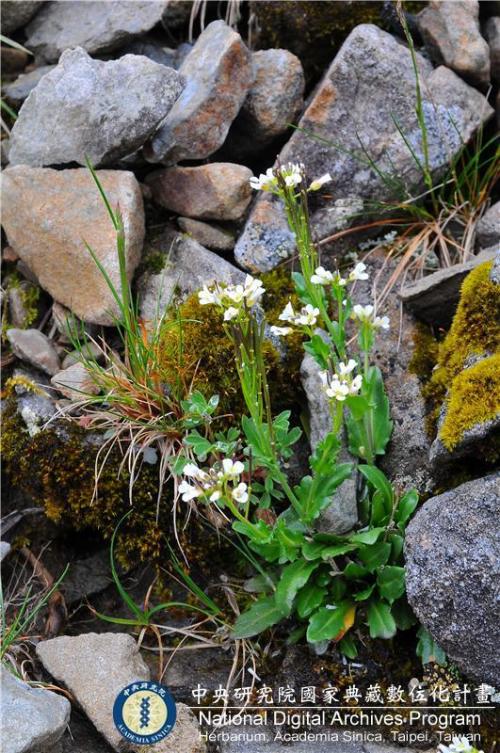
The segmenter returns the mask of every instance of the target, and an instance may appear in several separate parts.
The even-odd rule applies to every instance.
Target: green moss
[[[409,366],[410,372],[415,374],[420,379],[426,383],[431,377],[434,367],[437,361],[439,349],[439,344],[429,327],[422,323],[417,323],[413,336],[413,351]]]
[[[447,402],[447,415],[439,436],[450,450],[457,445],[466,430],[478,423],[492,417],[499,408],[491,403],[495,393],[489,393],[492,377],[492,369],[497,362],[495,354],[499,352],[500,338],[500,287],[490,279],[492,261],[479,266],[469,274],[463,282],[459,304],[449,332],[439,347],[436,366],[429,381],[424,385],[423,394],[430,407],[430,419],[435,429],[443,401]]]
[[[39,314],[39,309],[40,289],[26,281],[21,279],[16,271],[7,277],[4,282],[5,296],[2,314],[2,340],[5,341],[5,334],[7,330],[14,325],[10,319],[9,314],[9,291],[13,289],[19,290],[22,304],[24,308],[25,314],[23,322],[15,324],[15,326],[26,329],[32,326],[38,318]]]
[[[98,496],[94,499],[95,469],[98,446],[85,431],[69,421],[59,422],[55,428],[45,429],[30,437],[17,411],[15,397],[8,397],[3,415],[2,450],[3,468],[10,483],[43,507],[48,518],[65,528],[72,530],[93,530],[105,540],[109,540],[120,518],[130,509],[129,488],[130,477],[126,469],[119,470],[123,457],[118,450],[113,450],[102,468],[98,488]],[[157,520],[158,475],[156,467],[144,464],[134,484],[132,502],[133,512],[122,525],[117,551],[119,561],[129,567],[142,561],[166,567],[166,536],[173,539],[172,490],[168,483],[160,500],[159,515]],[[213,560],[220,546],[216,536],[210,538],[195,517],[187,529],[180,532],[181,543],[191,562],[200,566]]]
[[[496,418],[500,412],[500,352],[482,360],[458,374],[454,379],[446,401],[446,411],[444,420],[439,433],[440,439],[450,451],[457,445],[466,431],[476,425],[485,423]]]

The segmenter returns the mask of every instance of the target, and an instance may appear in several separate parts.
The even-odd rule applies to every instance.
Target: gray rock
[[[498,201],[487,210],[477,224],[476,229],[476,242],[478,247],[482,249],[493,247],[496,251],[500,250],[500,201]]]
[[[215,21],[208,25],[182,64],[179,71],[186,81],[186,87],[160,129],[154,136],[145,152],[146,157],[152,162],[161,162],[165,164],[173,164],[186,159],[203,159],[214,153],[224,142],[231,124],[240,110],[253,79],[250,53],[237,33],[222,21]]]
[[[11,134],[10,163],[38,166],[76,162],[84,166],[87,157],[95,166],[113,163],[137,150],[150,137],[167,114],[182,90],[182,80],[177,72],[141,56],[127,55],[115,61],[94,60],[81,48],[65,51],[54,70],[44,76],[22,106]],[[70,6],[74,3],[62,3]]]
[[[104,361],[104,354],[102,348],[95,342],[91,341],[86,343],[82,350],[83,351],[75,350],[71,351],[64,356],[61,366],[63,370],[68,368],[77,363],[84,362],[85,358],[92,359],[99,361]]]
[[[219,251],[232,251],[235,244],[235,236],[233,232],[219,226],[184,217],[179,217],[177,222],[182,231],[186,233],[203,246],[209,249]]]
[[[283,135],[302,110],[305,84],[304,74],[300,60],[288,50],[271,49],[257,51],[252,54],[252,62],[254,73],[254,81],[239,113],[230,129],[223,151],[240,159],[253,154],[269,144],[278,136]]]
[[[441,269],[414,282],[406,285],[402,288],[399,294],[403,302],[417,317],[432,325],[448,328],[454,315],[459,299],[461,285],[467,274],[480,264],[495,256],[495,250],[486,249],[465,263]]]
[[[119,56],[127,54],[139,55],[144,56],[156,63],[164,65],[171,68],[178,69],[179,65],[178,60],[177,50],[166,47],[161,45],[153,38],[144,37],[135,39],[118,52]]]
[[[498,685],[500,681],[500,661],[498,653],[498,627],[500,616],[497,587],[500,576],[500,540],[498,536],[498,521],[500,513],[500,474],[496,473],[464,484],[429,500],[417,513],[407,528],[405,549],[407,594],[410,603],[421,622],[448,655],[466,675],[478,681]]]
[[[497,83],[500,83],[500,17],[496,16],[489,18],[485,26],[485,36],[488,42],[490,50],[491,80]]]
[[[121,633],[107,633],[101,634],[89,633],[73,637],[60,637],[41,642],[37,646],[37,655],[47,671],[70,690],[91,721],[114,749],[118,751],[140,751],[144,746],[133,746],[126,743],[114,724],[112,710],[117,695],[126,686],[136,681],[148,680],[150,676],[149,669],[140,655],[133,636]],[[200,738],[197,723],[188,707],[183,704],[177,704],[177,722],[171,734],[153,747],[156,753],[203,753],[206,749]]]
[[[116,289],[120,290],[120,280],[115,231],[96,186],[88,170],[82,168],[61,170],[16,166],[5,169],[2,178],[2,222],[10,244],[28,267],[33,271],[41,286],[58,301],[67,306],[81,319],[103,325],[112,325],[118,313],[117,305],[102,275],[85,246],[87,242],[106,271]],[[144,236],[144,218],[142,194],[138,183],[132,173],[124,171],[103,171],[97,173],[112,206],[119,206],[124,221],[126,265],[130,280],[140,259]]]
[[[481,35],[479,27],[479,0],[431,0],[417,17],[418,26],[428,51],[434,61],[438,64],[444,64],[472,83],[482,85],[488,84],[490,76],[490,62],[488,45]]]
[[[38,84],[44,75],[55,69],[55,66],[51,65],[39,67],[30,72],[21,74],[15,81],[3,87],[3,91],[6,97],[16,105],[21,104]]]
[[[67,605],[71,605],[76,603],[87,597],[94,595],[102,591],[113,582],[110,574],[109,559],[109,550],[102,550],[88,557],[73,561],[61,587]]]
[[[92,378],[89,372],[82,362],[77,362],[56,373],[51,380],[52,385],[63,395],[69,399],[80,400],[88,396],[98,394],[99,388]]]
[[[214,162],[209,164],[192,167],[172,167],[153,172],[147,178],[147,183],[151,189],[154,201],[162,206],[179,214],[200,219],[237,220],[243,216],[252,198],[252,191],[249,182],[253,172],[246,167],[231,163]]]
[[[89,633],[73,637],[60,637],[40,642],[37,646],[37,654],[45,669],[58,681],[63,683],[75,697],[84,711],[99,731],[117,751],[122,747],[123,738],[114,725],[112,711],[115,698],[122,689],[132,682],[149,679],[149,670],[139,653],[136,642],[132,636],[121,633]]]
[[[10,553],[11,549],[11,545],[7,542],[3,541],[0,541],[0,562]]]
[[[147,321],[153,322],[164,313],[167,306],[177,297],[182,299],[206,285],[210,285],[217,281],[224,283],[241,283],[245,277],[243,272],[190,238],[167,228],[153,246],[166,254],[166,265],[160,274],[145,274],[139,281],[138,286],[141,316]]]
[[[110,2],[72,0],[71,2],[47,2],[45,6],[27,28],[28,38],[25,45],[47,63],[56,61],[67,48],[83,47],[90,54],[102,54],[120,47],[133,37],[147,32],[160,22],[168,4],[165,0],[158,2],[154,0],[144,1],[136,0],[132,3],[122,0]]]
[[[47,753],[61,739],[69,720],[71,707],[67,698],[42,688],[32,688],[26,683],[14,677],[6,667],[0,667],[2,697],[1,716],[2,749],[4,753]]]
[[[301,366],[301,382],[307,399],[310,422],[310,441],[311,449],[314,450],[320,441],[332,430],[332,426],[328,400],[319,375],[319,368],[311,354],[305,354]],[[317,527],[320,531],[338,534],[342,534],[352,530],[358,521],[356,494],[356,485],[354,479],[347,479],[336,491],[332,498],[330,506],[323,511],[317,521]],[[353,459],[344,448],[340,451],[339,462],[349,462]]]
[[[50,375],[56,374],[60,367],[59,356],[52,342],[43,333],[36,329],[20,329],[12,328],[7,330],[6,335],[14,354],[22,360]]]
[[[17,401],[17,410],[23,421],[30,436],[36,435],[43,427],[56,413],[56,407],[52,399],[43,392],[32,392],[27,390],[18,396]]]
[[[43,5],[42,0],[3,0],[1,4],[1,9],[0,13],[2,30],[3,35],[8,35],[25,25]]]
[[[9,314],[9,322],[16,328],[24,328],[34,321],[33,312],[28,304],[30,291],[34,288],[26,281],[22,281],[14,286],[7,285],[7,295]]]
[[[352,31],[317,88],[296,130],[280,154],[280,163],[303,162],[310,180],[329,172],[333,180],[325,187],[341,204],[316,199],[311,215],[313,230],[318,238],[324,238],[352,224],[353,218],[363,219],[362,201],[370,211],[370,220],[376,216],[374,203],[406,198],[423,190],[422,174],[395,123],[396,122],[422,162],[422,135],[415,113],[415,78],[409,50],[389,34],[372,25],[360,25]],[[423,109],[427,127],[430,170],[436,178],[440,176],[451,158],[493,112],[484,97],[443,66],[434,71],[429,62],[417,53],[416,57],[423,98]],[[294,251],[293,239],[288,235],[281,205],[265,193],[257,198],[244,231],[235,248],[236,260],[250,270],[268,271]],[[377,171],[385,172],[390,181],[382,179]],[[367,163],[367,153],[374,164],[374,169]],[[325,140],[319,141],[310,134]]]

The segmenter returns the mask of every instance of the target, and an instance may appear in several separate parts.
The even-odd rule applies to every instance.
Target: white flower
[[[335,374],[334,377],[329,383],[325,391],[328,397],[335,400],[340,401],[344,401],[349,394],[349,387],[346,382],[340,382],[337,378]]]
[[[339,373],[341,376],[345,376],[349,374],[354,370],[356,366],[356,362],[354,359],[350,359],[346,365],[344,362],[339,362]]]
[[[218,294],[215,290],[211,290],[205,285],[202,290],[199,291],[198,296],[200,304],[203,305],[218,304],[220,303],[220,299]]]
[[[183,480],[177,489],[182,496],[182,500],[187,502],[199,496],[203,493],[202,490],[188,483],[187,481]]]
[[[303,177],[302,172],[304,166],[300,164],[289,163],[282,167],[280,171],[283,178],[287,187],[294,187],[301,183]]]
[[[295,318],[295,313],[292,305],[290,301],[289,301],[282,312],[278,318],[283,321],[293,322]]]
[[[247,484],[241,482],[232,492],[232,496],[235,501],[240,504],[245,504],[248,500],[249,497],[247,489],[248,489]]]
[[[238,461],[233,462],[233,460],[229,458],[225,458],[222,462],[223,470],[225,476],[234,478],[239,476],[244,470],[244,465],[242,462]]]
[[[239,310],[234,307],[231,306],[225,310],[224,315],[224,321],[228,321],[233,319],[238,316]]]
[[[349,281],[353,282],[357,280],[368,280],[369,276],[366,272],[366,265],[359,261],[349,275]]]
[[[273,168],[268,168],[265,174],[260,174],[259,178],[255,177],[251,177],[249,182],[252,188],[256,190],[260,190],[269,191],[276,187],[277,183],[276,175],[274,175]]]
[[[262,281],[247,274],[245,281],[244,290],[244,295],[246,299],[248,306],[252,306],[257,303],[265,292]]]
[[[206,473],[193,463],[187,463],[183,469],[183,475],[201,480],[203,480],[207,477]]]
[[[311,275],[311,282],[318,285],[326,285],[331,284],[334,280],[334,276],[331,272],[326,270],[321,266],[315,270],[315,274]]]
[[[228,286],[224,289],[223,293],[223,297],[226,298],[235,303],[241,303],[245,295],[245,290],[242,284],[237,284],[239,285]]]
[[[291,327],[286,327],[274,326],[274,325],[270,327],[270,333],[279,336],[284,336],[289,334],[293,331]]]
[[[361,388],[363,379],[362,375],[357,375],[352,381],[349,387],[349,393],[353,395],[358,393]]]
[[[374,320],[373,321],[373,326],[378,329],[380,329],[389,330],[390,326],[390,322],[389,317],[385,316],[381,317],[375,316]]]
[[[443,753],[471,753],[477,749],[472,746],[469,741],[466,737],[459,737],[455,736],[452,738],[452,742],[450,746],[442,745],[442,744],[438,746],[439,751]],[[478,753],[483,753],[482,751],[478,751]]]
[[[373,306],[369,304],[365,306],[359,304],[355,304],[353,308],[352,316],[362,322],[367,322],[371,321],[374,310]]]
[[[310,304],[308,304],[302,308],[299,314],[295,318],[293,323],[304,326],[314,326],[320,313],[318,308],[314,307]]]
[[[321,187],[332,180],[331,175],[327,173],[312,181],[309,187],[309,191],[315,191],[320,190]]]
[[[210,496],[209,499],[211,502],[215,502],[219,500],[221,498],[222,494],[223,493],[219,490],[215,490]]]

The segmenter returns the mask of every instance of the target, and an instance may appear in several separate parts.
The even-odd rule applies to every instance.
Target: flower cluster
[[[325,390],[326,395],[332,400],[336,400],[340,402],[345,401],[348,396],[357,394],[361,388],[362,384],[362,375],[353,376],[353,372],[357,365],[355,359],[350,359],[347,364],[343,362],[338,363],[338,373],[330,374],[326,371],[318,372]]]
[[[453,736],[451,745],[447,746],[442,744],[438,746],[438,750],[442,753],[483,753],[483,751],[478,751],[475,747],[471,745],[467,737],[463,737]]]
[[[223,287],[217,284],[214,288],[209,288],[205,285],[198,295],[200,304],[205,305],[215,305],[224,310],[224,320],[229,321],[237,317],[243,308],[250,308],[254,305],[259,302],[265,291],[261,280],[254,278],[250,275],[246,275],[244,284],[230,285]]]
[[[390,319],[386,316],[379,317],[375,315],[375,310],[373,305],[364,305],[357,304],[353,306],[352,315],[353,318],[363,324],[368,324],[374,329],[381,329],[388,330],[390,326]]]
[[[303,182],[305,168],[303,164],[299,163],[290,163],[276,168],[270,168],[258,177],[254,177],[250,178],[250,184],[253,189],[265,191],[279,195],[280,191],[278,177],[282,177],[287,188],[295,188]],[[307,190],[310,191],[317,191],[321,189],[323,185],[331,181],[331,175],[327,173],[312,181]]]
[[[309,304],[302,307],[299,312],[295,312],[291,302],[289,301],[278,318],[282,321],[288,322],[297,326],[309,327],[310,328],[315,326],[320,313],[319,309]],[[271,333],[278,335],[286,335],[292,332],[292,327],[271,326]]]
[[[338,271],[332,272],[327,270],[323,267],[319,266],[311,277],[311,281],[313,284],[326,286],[329,285],[336,285],[339,287],[344,287],[349,283],[359,280],[366,280],[370,277],[366,271],[366,265],[360,261],[350,273],[347,278],[343,278]]]
[[[244,470],[244,464],[240,461],[234,461],[229,458],[224,458],[219,470],[213,468],[208,471],[201,470],[195,463],[188,463],[184,466],[183,474],[186,478],[182,480],[178,488],[183,501],[190,501],[196,498],[202,497],[212,502],[216,502],[226,495],[230,495],[237,504],[245,504],[248,500],[249,496],[247,484],[239,480]]]

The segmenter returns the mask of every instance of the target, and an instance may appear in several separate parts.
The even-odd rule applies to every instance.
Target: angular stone
[[[54,415],[57,410],[53,399],[42,392],[41,394],[27,390],[17,396],[17,412],[21,417],[30,436],[35,436]]]
[[[0,562],[8,555],[11,550],[11,546],[9,543],[4,541],[0,541]]]
[[[217,225],[210,224],[189,218],[179,217],[177,222],[182,231],[188,234],[192,238],[206,248],[219,251],[232,251],[235,244],[235,235],[230,231]]]
[[[7,98],[17,105],[23,102],[37,85],[43,76],[53,70],[56,66],[50,65],[45,66],[41,66],[27,73],[22,74],[13,82],[3,87],[3,92]]]
[[[89,54],[106,53],[123,45],[134,36],[147,32],[160,22],[169,2],[165,0],[160,2],[153,0],[128,2],[121,0],[110,2],[72,0],[71,2],[56,2],[46,3],[40,12],[27,28],[28,38],[25,45],[47,63],[56,61],[67,48],[83,47]]]
[[[441,647],[465,675],[479,682],[490,683],[498,687],[500,680],[500,659],[498,653],[498,627],[500,615],[496,585],[500,577],[500,540],[498,536],[498,522],[500,514],[500,474],[496,473],[464,484],[429,500],[416,514],[407,529],[405,547],[407,592],[409,601],[419,619]]]
[[[45,753],[52,749],[61,738],[69,721],[71,706],[67,698],[63,696],[42,688],[33,688],[13,675],[7,668],[2,666],[0,669],[2,702],[1,707],[1,729],[4,753]]]
[[[146,273],[139,281],[138,286],[141,316],[148,322],[154,322],[165,310],[175,297],[182,299],[203,287],[217,282],[228,283],[240,283],[244,281],[245,274],[228,262],[202,246],[194,240],[167,227],[158,239],[154,239],[154,248],[165,254],[165,266],[161,273],[157,274]]]
[[[476,245],[483,250],[492,247],[499,251],[500,247],[500,201],[498,201],[487,210],[477,224],[476,229]]]
[[[12,328],[7,330],[6,335],[14,354],[22,360],[50,375],[56,374],[60,367],[59,356],[52,342],[43,333],[36,329],[20,329]]]
[[[113,723],[113,705],[116,697],[123,688],[132,682],[149,679],[149,669],[139,653],[136,642],[131,635],[120,633],[89,633],[72,637],[60,637],[40,642],[36,649],[38,657],[47,671],[58,681],[63,683],[75,697],[84,711],[99,731],[116,750],[122,749],[124,740]]]
[[[2,31],[3,35],[8,35],[26,24],[41,7],[44,3],[40,0],[2,0],[0,8],[0,12]]]
[[[214,153],[224,142],[231,124],[240,110],[253,79],[250,53],[238,34],[222,21],[213,21],[201,34],[192,50],[182,64],[179,71],[186,81],[186,87],[159,130],[152,139],[145,152],[147,158],[152,162],[171,164],[187,159],[203,159]]]
[[[91,342],[86,343],[81,352],[78,350],[74,350],[69,352],[65,355],[61,365],[63,370],[67,369],[77,363],[83,362],[84,358],[96,359],[98,361],[102,361],[104,358],[104,354],[102,348],[95,342],[91,341]]]
[[[157,203],[179,214],[202,219],[229,220],[237,220],[242,217],[250,202],[252,190],[249,183],[252,173],[247,167],[230,163],[211,163],[194,167],[171,167],[150,174],[147,179],[147,184],[151,187],[153,198]]]
[[[305,81],[301,61],[288,50],[270,49],[252,53],[252,62],[254,73],[254,81],[240,111],[231,127],[223,149],[238,158],[250,155],[272,142],[276,137],[285,133],[290,125],[294,123],[303,106]]]
[[[403,287],[399,294],[403,302],[414,314],[418,318],[432,325],[448,328],[455,313],[459,298],[461,285],[467,274],[484,261],[494,258],[496,252],[492,249],[486,249],[469,261],[439,270]]]
[[[461,76],[474,84],[485,85],[490,81],[490,61],[488,45],[481,35],[479,25],[479,0],[431,0],[418,16],[418,25],[426,47],[433,60],[438,64],[444,64]]]
[[[88,395],[93,395],[98,394],[99,388],[93,380],[83,363],[77,362],[58,372],[52,377],[51,382],[54,387],[62,394],[69,399],[78,400],[83,399]]]
[[[150,674],[149,669],[140,655],[136,642],[131,635],[120,633],[88,634],[72,637],[61,637],[41,642],[37,646],[37,655],[47,671],[70,690],[91,721],[116,751],[144,751],[144,746],[127,744],[113,722],[113,707],[116,697],[124,687],[136,681],[149,680]],[[206,749],[200,738],[198,727],[191,710],[183,704],[177,704],[177,722],[171,734],[161,742],[154,745],[154,753],[203,753]]]
[[[500,17],[496,16],[489,18],[485,26],[485,36],[488,42],[490,50],[491,80],[497,83],[500,83]]]
[[[422,173],[398,129],[397,124],[422,163],[423,159],[422,134],[415,112],[415,77],[409,50],[392,36],[375,26],[363,24],[353,30],[338,53],[317,89],[299,123],[300,130],[296,130],[280,154],[280,163],[303,162],[308,178],[313,179],[328,172],[333,179],[324,189],[337,198],[335,203],[317,197],[311,210],[312,229],[318,238],[325,238],[357,221],[361,222],[368,208],[370,220],[375,216],[373,203],[394,200],[423,189]],[[430,169],[435,178],[440,176],[451,158],[474,133],[493,113],[485,98],[444,66],[433,70],[429,62],[417,53],[416,57],[423,98],[423,109],[426,125]],[[294,244],[286,229],[286,223],[281,205],[268,195],[258,196],[235,250],[236,260],[248,269],[267,271],[293,252]],[[367,163],[367,154],[375,167]]]
[[[65,51],[55,69],[44,76],[22,106],[12,131],[9,158],[11,164],[27,164],[35,166],[54,165],[76,162],[84,166],[88,157],[94,166],[113,163],[137,150],[150,137],[167,114],[182,90],[182,80],[177,72],[141,56],[127,55],[115,61],[94,60],[81,48]]]
[[[55,170],[18,166],[6,168],[3,174],[3,211],[2,222],[10,244],[38,278],[40,285],[58,301],[68,307],[82,320],[110,326],[118,314],[117,305],[102,275],[85,246],[84,241],[88,243],[105,269],[116,289],[120,291],[120,282],[115,231],[96,186],[88,170],[80,169]],[[99,178],[112,206],[119,206],[123,217],[125,236],[125,250],[127,270],[130,280],[140,259],[144,236],[144,218],[142,194],[138,183],[132,173],[124,171],[98,171]]]

